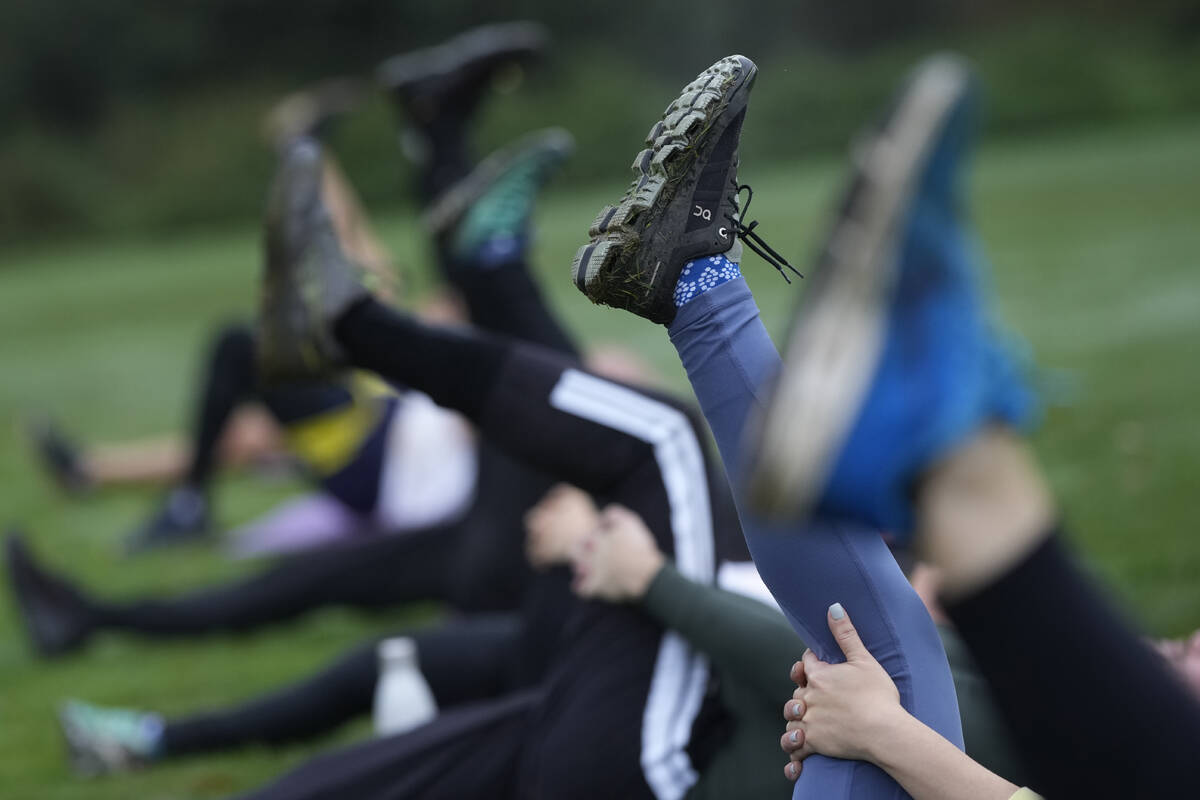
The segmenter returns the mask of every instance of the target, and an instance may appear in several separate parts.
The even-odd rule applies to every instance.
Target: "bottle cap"
[[[416,643],[409,637],[393,637],[381,641],[378,650],[381,659],[391,662],[413,660],[416,654]]]

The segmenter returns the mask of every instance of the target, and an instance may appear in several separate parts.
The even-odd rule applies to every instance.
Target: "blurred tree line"
[[[255,213],[271,168],[269,153],[258,139],[258,118],[278,94],[330,75],[367,74],[386,55],[435,42],[472,24],[501,19],[536,18],[551,28],[557,44],[548,69],[536,74],[524,91],[489,113],[481,138],[490,145],[539,124],[565,124],[581,140],[576,179],[610,176],[677,83],[725,52],[745,52],[765,67],[755,104],[755,128],[770,131],[755,142],[767,155],[786,156],[839,145],[912,60],[929,48],[952,46],[977,60],[992,93],[992,131],[998,134],[1059,125],[1099,123],[1131,116],[1187,112],[1200,104],[1200,5],[1190,0],[1010,0],[1004,3],[966,3],[950,0],[756,0],[684,3],[654,0],[566,3],[547,0],[172,0],[4,0],[0,5],[0,243],[51,234],[158,228],[215,221]],[[396,155],[387,105],[379,97],[345,125],[334,143],[370,203],[402,203],[405,166]]]

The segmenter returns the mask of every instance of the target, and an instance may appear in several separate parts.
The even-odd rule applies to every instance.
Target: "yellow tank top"
[[[385,398],[397,394],[391,387],[373,375],[356,372],[347,378],[346,386],[352,399],[344,405],[291,423],[285,428],[285,437],[291,452],[319,476],[333,475],[352,461],[362,445],[381,421]]]

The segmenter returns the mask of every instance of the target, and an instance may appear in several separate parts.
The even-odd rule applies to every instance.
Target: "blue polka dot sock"
[[[680,274],[673,295],[674,303],[677,308],[682,307],[692,299],[720,285],[742,277],[738,264],[726,258],[724,253],[694,260],[687,263]]]
[[[523,234],[499,234],[489,237],[477,244],[473,252],[465,256],[464,260],[478,268],[485,269],[494,269],[516,263],[522,263],[525,259],[528,248],[528,237]]]

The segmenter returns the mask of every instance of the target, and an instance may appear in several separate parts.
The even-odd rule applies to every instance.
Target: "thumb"
[[[860,660],[864,657],[870,657],[869,652],[861,640],[848,615],[840,603],[833,603],[828,610],[828,622],[830,630],[848,661]]]

